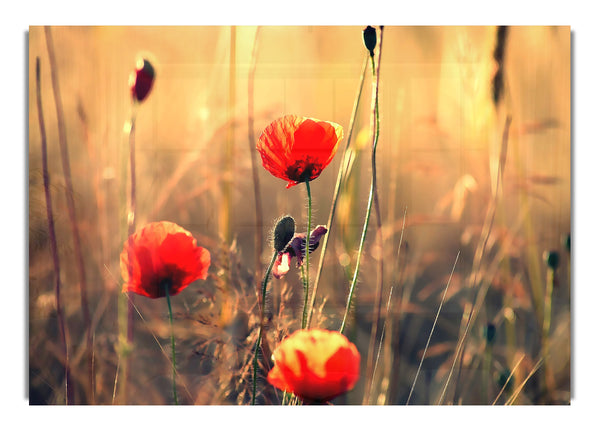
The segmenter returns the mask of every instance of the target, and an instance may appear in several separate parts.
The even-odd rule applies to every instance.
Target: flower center
[[[311,156],[307,156],[307,157],[301,160],[297,160],[291,165],[287,168],[286,172],[286,176],[293,181],[302,182],[316,178],[322,170],[322,164],[318,162]]]

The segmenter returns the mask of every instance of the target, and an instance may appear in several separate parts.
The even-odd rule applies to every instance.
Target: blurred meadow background
[[[126,236],[129,127],[132,111],[128,80],[140,54],[151,60],[156,72],[154,88],[137,110],[135,133],[138,226],[165,219],[188,229],[213,256],[208,280],[196,282],[173,299],[181,403],[247,405],[251,388],[251,357],[258,330],[257,286],[272,253],[269,235],[278,216],[293,215],[299,232],[306,228],[306,192],[302,186],[287,188],[258,164],[260,203],[257,213],[252,167],[257,137],[270,122],[288,112],[342,124],[345,136],[331,165],[312,184],[312,224],[326,224],[363,67],[368,56],[359,26],[125,27],[50,27],[56,65],[52,71],[45,28],[29,28],[29,403],[34,404],[65,404],[65,371],[54,289],[54,274],[43,183],[41,138],[36,101],[36,61],[39,57],[42,107],[46,126],[51,192],[59,254],[62,309],[66,325],[74,404],[170,404],[169,328],[165,303],[137,296],[133,344],[126,341],[126,300],[121,292],[119,258]],[[569,27],[507,27],[504,42],[499,44],[498,27],[387,27],[383,29],[379,93],[380,136],[377,151],[377,175],[382,216],[383,246],[377,245],[372,218],[346,335],[357,345],[362,357],[361,377],[354,390],[333,400],[333,404],[569,404],[571,396],[571,122],[571,33]],[[368,65],[347,157],[352,167],[343,180],[318,288],[311,326],[338,330],[343,316],[365,214],[371,177],[371,71]],[[302,310],[302,281],[295,267],[283,279],[270,282],[267,338],[271,347],[299,327]],[[68,192],[59,145],[59,128],[51,72],[59,82],[89,312],[87,322],[81,304],[81,274],[68,207]],[[280,395],[263,380],[259,384],[260,404],[281,404]],[[377,265],[384,260],[383,290],[378,290]],[[313,280],[322,247],[311,255]],[[501,75],[502,91],[494,94],[494,77]],[[372,331],[376,334],[376,352],[370,351]]]

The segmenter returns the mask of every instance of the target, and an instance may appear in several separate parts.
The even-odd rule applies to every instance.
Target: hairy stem
[[[372,173],[373,203],[374,201],[377,227],[376,232],[379,245],[380,253],[377,269],[377,296],[375,302],[375,321],[372,327],[367,360],[367,376],[371,375],[371,378],[367,380],[367,386],[364,395],[364,403],[368,403],[374,370],[373,361],[377,334],[381,318],[381,310],[383,291],[383,246],[382,221],[377,184],[377,174],[376,151],[380,131],[379,116],[379,82],[383,35],[383,25],[380,28],[380,40],[378,60],[376,68],[373,56],[371,56],[371,60],[373,79],[373,107],[372,109],[373,123],[372,127],[374,131],[373,137],[371,163]]]
[[[253,367],[253,388],[251,404],[255,406],[256,400],[256,389],[258,362],[258,352],[262,337],[264,321],[264,313],[266,292],[269,278],[275,261],[279,252],[275,251],[263,279],[261,294],[260,319],[259,326],[259,330],[256,343],[254,348]]]
[[[177,393],[176,380],[176,362],[175,343],[173,323],[172,310],[169,291],[171,286],[170,287],[170,283],[166,283],[164,287],[165,289],[165,295],[168,307],[169,321],[171,329],[171,339],[172,361],[172,385],[174,401],[175,405],[179,405]]]
[[[310,188],[310,183],[307,179],[306,186],[308,203],[307,222],[307,232],[305,246],[305,275],[304,280],[305,284],[304,289],[304,303],[302,319],[302,329],[305,329],[307,327],[308,305],[308,296],[310,285],[309,259],[310,249],[311,217],[312,219],[312,200]]]

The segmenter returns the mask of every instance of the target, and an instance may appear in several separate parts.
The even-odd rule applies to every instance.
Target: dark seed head
[[[558,268],[559,264],[559,253],[556,251],[545,251],[544,254],[544,259],[548,267],[554,270]]]
[[[502,388],[506,385],[506,392],[510,392],[512,388],[512,383],[513,379],[509,380],[511,374],[509,369],[503,369],[497,376],[497,382],[498,386]]]
[[[363,38],[365,46],[369,51],[371,56],[374,56],[374,49],[377,43],[377,39],[376,30],[375,28],[371,26],[367,26],[363,31]]]
[[[487,342],[490,344],[495,340],[496,330],[496,326],[492,323],[488,323],[484,328],[484,334]]]
[[[283,252],[286,247],[291,240],[294,235],[295,231],[295,223],[294,219],[290,216],[285,216],[279,219],[275,227],[274,234],[274,249],[278,252]]]

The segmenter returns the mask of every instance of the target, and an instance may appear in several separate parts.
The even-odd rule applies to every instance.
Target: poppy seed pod
[[[136,64],[136,68],[130,78],[131,91],[133,100],[137,102],[142,102],[148,95],[153,85],[155,77],[155,71],[151,63],[146,59],[139,59]]]
[[[295,223],[294,219],[290,216],[283,216],[277,223],[274,232],[274,249],[278,252],[282,252],[286,247],[294,235],[295,231]]]
[[[363,31],[363,39],[365,47],[369,50],[371,56],[374,56],[374,50],[377,43],[377,39],[376,30],[375,28],[371,26],[367,26]]]

